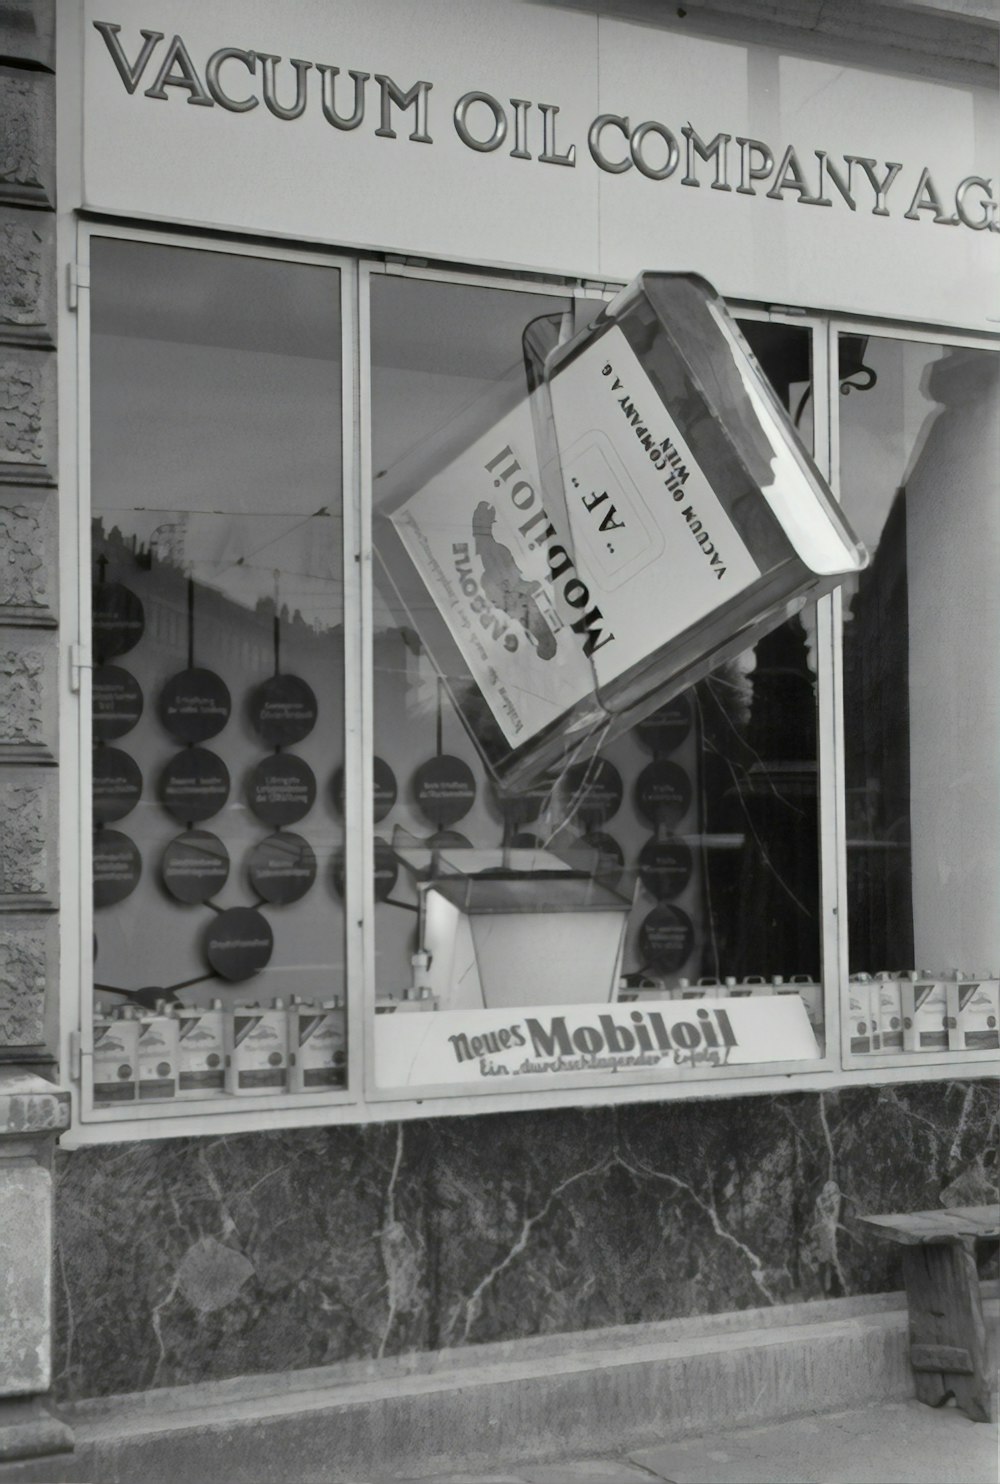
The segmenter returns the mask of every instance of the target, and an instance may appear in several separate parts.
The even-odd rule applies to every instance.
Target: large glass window
[[[862,355],[866,372],[840,401],[842,497],[850,519],[872,553],[869,568],[845,588],[843,637],[849,944],[851,973],[901,981],[909,989],[912,1049],[997,1047],[996,967],[1000,959],[1000,651],[995,640],[1000,626],[1000,504],[997,499],[998,358],[988,351],[871,337]],[[965,1018],[956,1026],[956,1005],[948,1006],[948,986]],[[982,1025],[971,1025],[977,1003],[982,1008]],[[972,986],[992,979],[980,994]]]
[[[407,587],[407,563],[398,553],[401,524],[412,562],[464,599],[483,625],[483,646],[544,643],[541,584],[531,584],[493,533],[489,500],[457,514],[424,498],[443,462],[494,426],[519,433],[531,448],[531,425],[515,422],[525,395],[525,334],[567,335],[586,309],[569,300],[413,278],[372,275],[372,494],[379,551],[379,518],[390,512],[389,559],[377,567],[374,613],[375,1006],[376,1021],[376,1076],[380,1084],[488,1080],[527,1034],[520,1071],[561,1069],[586,1073],[631,1065],[608,1054],[647,1051],[625,1011],[624,1032],[552,1030],[554,1006],[643,1006],[675,1001],[798,996],[822,1046],[815,607],[808,608],[625,734],[594,748],[573,737],[548,772],[525,789],[497,786],[459,712],[475,720],[466,671],[423,587]],[[804,327],[745,324],[756,353],[796,423],[811,437],[811,333]],[[449,1023],[444,1056],[420,1056],[420,1027],[398,1023],[400,1013],[465,1011]],[[444,682],[420,638],[426,624],[455,666]],[[494,1014],[528,1009],[545,1018],[517,1019],[497,1029]],[[531,522],[527,482],[512,497]],[[499,487],[509,457],[495,468]]]
[[[238,1097],[337,1089],[345,1081],[342,485],[339,272],[322,266],[96,236],[92,242],[91,368],[93,676],[94,1097],[97,1103]]]

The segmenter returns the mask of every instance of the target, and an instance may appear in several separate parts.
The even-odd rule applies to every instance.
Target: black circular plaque
[[[476,799],[476,780],[470,767],[460,758],[445,754],[430,759],[419,766],[414,775],[413,782],[414,797],[424,816],[440,829],[458,822],[469,812]]]
[[[604,824],[614,816],[621,804],[623,796],[623,783],[617,768],[605,759],[595,758],[588,762],[576,764],[568,769],[565,776],[566,806],[580,823],[587,828]]]
[[[297,901],[307,893],[314,883],[317,871],[316,857],[311,847],[303,837],[291,832],[276,832],[258,843],[251,853],[248,865],[249,878],[254,891],[269,903],[283,905]]]
[[[538,850],[543,847],[539,837],[532,832],[517,831],[506,844],[512,849]]]
[[[374,839],[374,856],[373,885],[375,902],[383,901],[388,897],[395,886],[398,874],[398,860],[390,845],[377,835]],[[338,896],[344,898],[344,854],[339,849],[333,856],[332,866],[333,882]]]
[[[397,784],[395,776],[389,765],[381,757],[373,756],[373,818],[375,823],[381,822],[392,809],[397,799]],[[335,805],[342,816],[344,810],[344,773],[342,768],[338,768],[330,781]]]
[[[174,755],[164,767],[159,780],[159,798],[164,807],[181,823],[199,822],[214,816],[227,803],[230,789],[230,776],[225,764],[215,753],[200,747],[185,748]]]
[[[228,853],[224,844],[216,835],[204,830],[192,830],[179,835],[167,845],[162,858],[161,873],[164,886],[175,899],[187,904],[200,904],[208,901],[225,886],[229,874],[230,864]]]
[[[653,967],[664,973],[672,973],[680,969],[690,956],[694,945],[694,929],[691,920],[685,912],[675,906],[663,904],[656,907],[645,917],[640,929],[640,950],[647,966]]]
[[[304,817],[312,807],[316,794],[316,780],[311,768],[304,760],[293,754],[279,753],[263,758],[250,775],[247,793],[248,802],[254,814],[266,824],[276,827],[292,825]]]
[[[638,866],[640,879],[648,892],[659,901],[668,901],[679,895],[688,886],[693,868],[693,857],[690,849],[684,841],[675,838],[662,840],[652,837],[643,847],[639,856]]]
[[[657,759],[647,765],[636,780],[635,799],[637,809],[655,827],[672,828],[678,824],[690,806],[692,791],[689,775],[675,762]]]
[[[92,641],[95,654],[103,661],[130,651],[143,637],[145,621],[142,602],[131,590],[119,583],[112,582],[95,586],[92,597]]]
[[[302,740],[315,728],[318,712],[318,704],[314,693],[307,683],[296,675],[279,673],[269,678],[254,690],[250,699],[250,715],[253,726],[267,744],[273,746],[290,746]]]
[[[141,875],[142,861],[138,848],[126,834],[112,830],[95,831],[93,846],[93,898],[95,908],[105,908],[126,899],[137,886]]]
[[[95,823],[104,824],[119,820],[128,815],[139,801],[143,784],[142,773],[133,759],[121,749],[101,746],[95,749],[93,756],[93,816]]]
[[[607,833],[593,830],[582,837],[582,844],[597,852],[597,862],[594,873],[597,878],[611,885],[616,885],[620,879],[624,866],[624,853],[620,844],[614,837]]]
[[[168,732],[180,742],[199,743],[214,737],[225,727],[231,712],[230,692],[220,676],[204,668],[190,668],[171,677],[162,688],[158,703],[160,720]]]
[[[94,738],[101,741],[112,741],[130,732],[141,718],[144,703],[142,691],[136,679],[124,668],[113,666],[100,666],[92,672],[92,714]]]
[[[683,743],[690,733],[693,722],[693,706],[687,694],[682,692],[636,725],[635,731],[640,741],[648,750],[657,755],[664,755],[673,751]]]
[[[205,940],[205,953],[211,968],[223,978],[231,982],[239,982],[252,977],[267,966],[273,950],[273,936],[271,928],[261,913],[251,908],[233,908],[220,913],[209,925]]]

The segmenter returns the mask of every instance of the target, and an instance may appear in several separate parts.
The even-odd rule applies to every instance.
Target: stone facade
[[[590,1110],[535,1111],[354,1128],[314,1129],[141,1143],[60,1154],[57,1163],[57,1395],[67,1399],[713,1312],[896,1290],[902,1286],[898,1247],[874,1240],[857,1218],[866,1213],[985,1201],[995,1189],[996,1085],[953,1082]]]
[[[52,1153],[56,1137],[69,1121],[69,1096],[39,1075],[39,1068],[53,1069],[57,1040],[58,961],[55,910],[58,851],[56,710],[58,658],[54,593],[57,587],[56,510],[56,277],[54,264],[55,94],[52,0],[8,0],[0,6],[0,242],[0,1250],[4,1254],[0,1286],[0,1468],[12,1460],[44,1457],[72,1446],[71,1434],[44,1407],[51,1380],[52,1288]]]

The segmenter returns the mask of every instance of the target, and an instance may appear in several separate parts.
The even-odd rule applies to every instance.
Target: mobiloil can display
[[[183,1007],[177,1010],[178,1040],[178,1097],[185,1098],[218,1095],[225,1092],[225,1014],[221,999],[213,999],[211,1008]]]
[[[734,979],[726,978],[722,992],[723,997],[760,997],[769,995],[772,991],[762,975],[750,975],[738,982]]]
[[[901,998],[903,1017],[903,1046],[905,1051],[915,1051],[947,1049],[948,1045],[946,986],[944,976],[926,971],[905,971],[901,976]]]
[[[843,1033],[852,1054],[869,1053],[872,1049],[872,980],[869,974],[850,975],[846,994],[842,1001]]]
[[[805,974],[792,976],[787,988],[799,995],[803,1002],[810,1025],[815,1029],[820,1028],[824,1022],[823,996],[821,984]]]
[[[133,1018],[125,1019],[112,1014],[108,1007],[100,1002],[96,1005],[93,1026],[93,1058],[92,1067],[94,1100],[101,1103],[131,1101],[137,1098],[139,1021]]]
[[[345,1011],[338,997],[318,1004],[310,1001],[302,1001],[293,996],[288,1013],[289,1029],[289,1090],[295,1092],[345,1086],[346,1077]]]
[[[409,986],[404,988],[402,997],[397,1004],[396,1013],[434,1011],[438,1009],[439,1001],[429,986]]]
[[[159,1000],[154,1011],[141,1013],[138,1023],[138,1064],[139,1078],[138,1095],[140,1100],[174,1098],[177,1090],[178,1040],[178,1021],[164,1002]]]
[[[225,1085],[228,1092],[240,1094],[275,1093],[286,1091],[288,1076],[288,1015],[282,999],[274,999],[269,1009],[256,1005],[238,1005],[226,1019],[226,1056]]]
[[[956,970],[946,986],[948,1046],[950,1050],[984,1050],[1000,1048],[1000,980],[988,972],[982,975],[966,974]]]
[[[899,975],[888,971],[880,971],[876,976],[872,997],[877,1001],[874,1011],[881,1050],[890,1053],[903,1051],[903,1018],[901,992],[901,983]]]

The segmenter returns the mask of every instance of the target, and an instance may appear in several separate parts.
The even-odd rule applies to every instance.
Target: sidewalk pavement
[[[936,1410],[913,1400],[863,1409],[807,1416],[755,1428],[721,1429],[709,1435],[640,1448],[623,1455],[504,1464],[499,1458],[490,1471],[455,1471],[417,1478],[400,1474],[360,1480],[355,1484],[999,1484],[998,1424],[973,1423],[953,1407]]]

